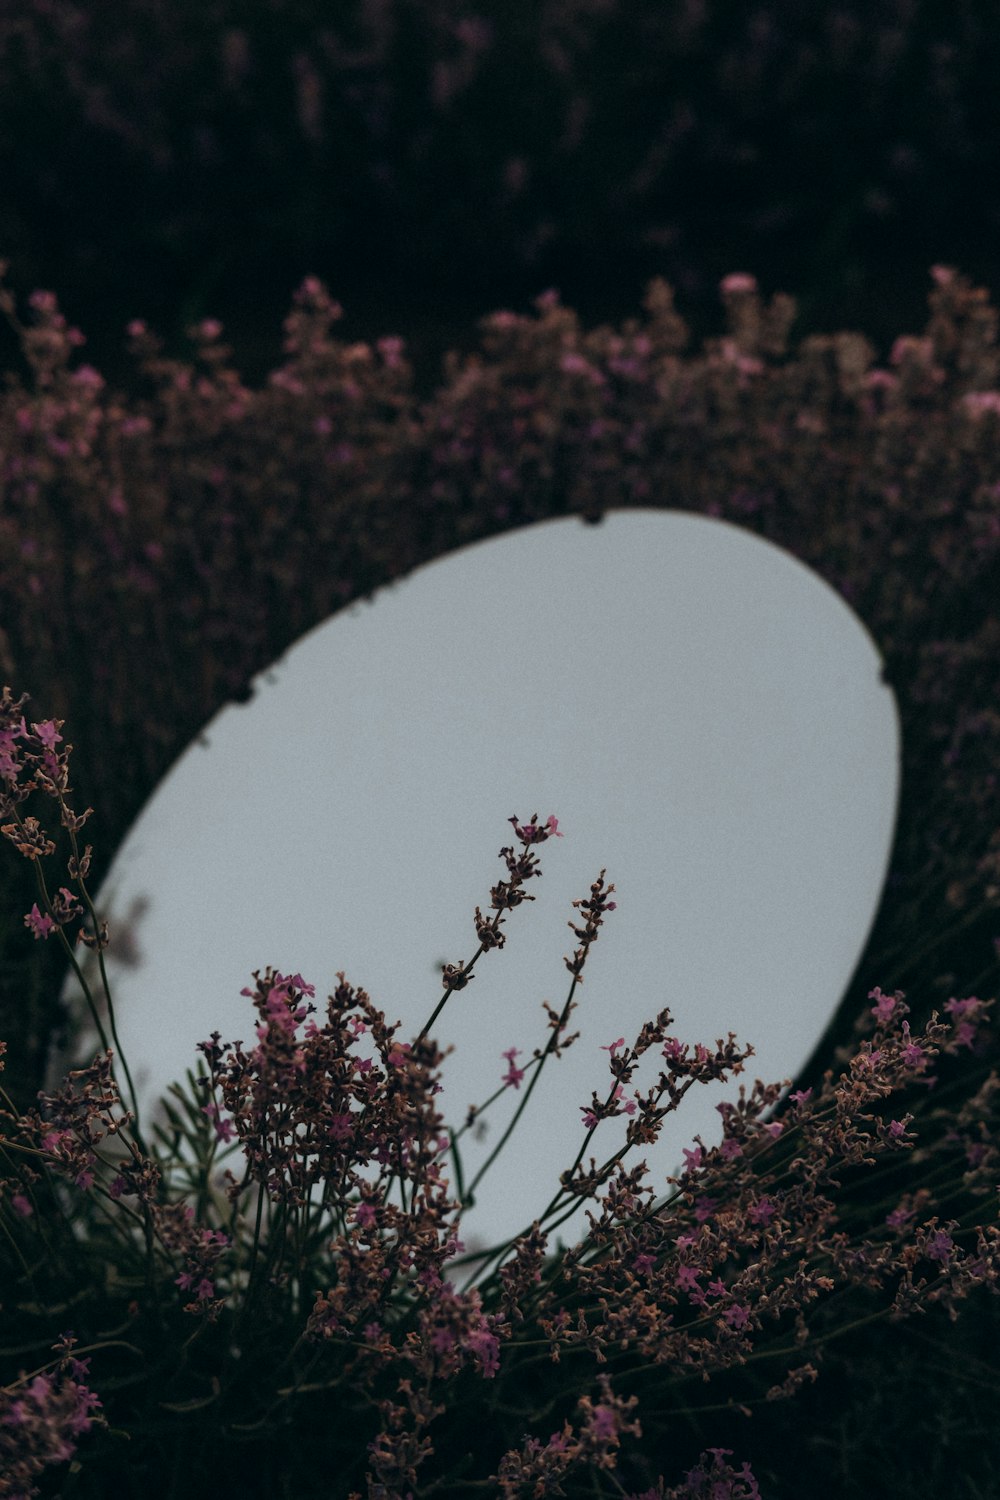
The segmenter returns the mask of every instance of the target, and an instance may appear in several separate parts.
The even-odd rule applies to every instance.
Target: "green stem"
[[[558,1040],[565,1026],[572,1008],[574,994],[580,976],[574,976],[557,1026],[553,1030],[538,1061],[538,1065],[512,1118],[496,1145],[474,1177],[463,1197],[463,1203],[472,1197],[476,1188],[506,1145],[522,1117],[540,1077],[545,1063],[558,1044]]]

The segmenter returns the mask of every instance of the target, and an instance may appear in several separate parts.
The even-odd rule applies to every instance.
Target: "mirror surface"
[[[498,1087],[513,1046],[521,1066],[546,1037],[543,1000],[561,1009],[571,979],[562,960],[576,943],[565,924],[603,867],[617,900],[590,955],[572,1024],[582,1036],[545,1074],[514,1137],[483,1183],[462,1235],[468,1249],[515,1233],[543,1209],[582,1140],[582,1109],[610,1084],[607,1046],[668,1005],[681,1041],[712,1043],[732,1030],[756,1048],[745,1078],[786,1079],[807,1060],[844,993],[873,919],[888,863],[898,790],[898,719],[874,643],[839,595],[790,554],[728,523],[677,511],[616,511],[595,527],[570,518],[540,524],[453,552],[315,628],[257,681],[249,704],[224,708],[163,780],[120,851],[98,902],[111,921],[110,969],[122,1041],[146,1105],[196,1061],[195,1043],[214,1031],[253,1043],[256,1014],[240,992],[267,964],[315,984],[320,1010],[340,969],[412,1037],[440,998],[440,965],[469,959],[477,946],[472,913],[505,871],[497,850],[513,840],[508,818],[556,815],[564,837],[543,844],[533,901],[508,915],[506,947],[483,956],[467,989],[452,996],[434,1032],[455,1050],[444,1067],[443,1113],[453,1126]],[[718,1100],[736,1095],[734,1083],[693,1090],[649,1160],[658,1191],[695,1133],[719,1140]],[[484,1160],[519,1099],[510,1090],[490,1112],[484,1139],[466,1138],[466,1174]],[[591,1148],[609,1155],[621,1139],[620,1121],[602,1122]]]

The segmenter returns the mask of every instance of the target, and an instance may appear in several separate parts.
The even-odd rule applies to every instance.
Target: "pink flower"
[[[28,1218],[32,1216],[34,1211],[30,1202],[24,1194],[19,1193],[12,1195],[11,1204],[15,1211],[21,1218]]]
[[[587,1424],[590,1435],[598,1441],[604,1443],[615,1442],[617,1435],[617,1426],[614,1409],[607,1405],[599,1404],[593,1408]]]
[[[977,1025],[982,1021],[982,1001],[975,996],[962,999],[951,998],[945,1003],[945,1008],[957,1023],[955,1027],[954,1045],[972,1048],[976,1038]]]
[[[904,1045],[901,1050],[901,1058],[907,1066],[922,1072],[927,1066],[928,1058],[924,1049],[912,1039],[908,1022],[903,1020],[902,1029]]]
[[[499,1344],[496,1336],[486,1328],[480,1328],[468,1334],[464,1342],[465,1347],[472,1352],[478,1361],[484,1378],[491,1379],[495,1377],[499,1367]]]
[[[762,1197],[749,1208],[748,1213],[749,1219],[755,1224],[767,1224],[776,1211],[776,1206],[768,1197]]]
[[[38,737],[47,748],[54,751],[56,744],[62,742],[62,736],[58,734],[56,723],[50,720],[39,723],[33,723],[32,728]]]
[[[328,1131],[332,1139],[339,1143],[349,1139],[353,1133],[353,1124],[351,1112],[339,1112],[332,1115],[329,1122]]]
[[[1000,392],[992,391],[976,391],[966,393],[962,398],[962,405],[969,414],[977,418],[989,413],[995,413],[1000,414]]]
[[[551,814],[543,825],[537,824],[537,814],[528,824],[520,825],[514,816],[509,820],[512,824],[518,838],[525,844],[531,844],[543,842],[550,836],[562,837],[563,835],[558,829],[558,819]]]
[[[55,929],[56,923],[50,915],[41,913],[36,902],[30,912],[24,918],[24,924],[33,932],[35,939],[46,938]]]
[[[615,1041],[610,1044],[601,1047],[601,1050],[608,1050],[612,1057],[614,1056],[618,1049],[624,1045],[624,1038],[620,1037]]]
[[[219,1106],[213,1102],[203,1107],[202,1111],[213,1123],[217,1139],[225,1143],[231,1142],[234,1138],[233,1126],[230,1120],[221,1118]]]
[[[386,336],[378,339],[376,345],[379,353],[388,368],[396,369],[402,364],[404,341],[400,336]]]
[[[884,995],[880,989],[877,987],[869,993],[869,999],[873,999],[877,1002],[871,1009],[878,1022],[885,1022],[892,1016],[895,1011],[897,1003],[897,997]]]
[[[944,1264],[950,1259],[951,1252],[954,1248],[954,1241],[944,1230],[938,1229],[928,1238],[926,1254],[929,1259],[936,1260]]]
[[[377,1214],[373,1205],[367,1202],[361,1202],[354,1211],[354,1220],[361,1228],[368,1229],[375,1225],[377,1221]]]
[[[516,1067],[514,1060],[521,1050],[512,1047],[501,1054],[508,1062],[508,1070],[503,1076],[503,1083],[518,1088],[523,1079],[525,1070]]]
[[[724,295],[749,294],[757,290],[757,280],[752,274],[744,272],[733,272],[724,277],[721,283],[721,290]]]
[[[749,1311],[744,1305],[734,1304],[723,1312],[722,1317],[730,1327],[740,1331],[745,1328],[749,1321]]]
[[[72,1132],[53,1130],[46,1133],[41,1142],[43,1149],[53,1153],[71,1149],[73,1145]]]
[[[457,1341],[453,1331],[442,1325],[437,1325],[431,1335],[430,1340],[431,1347],[438,1353],[446,1354],[454,1347]]]

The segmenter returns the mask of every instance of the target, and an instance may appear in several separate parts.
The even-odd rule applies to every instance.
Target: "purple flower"
[[[49,914],[42,914],[39,910],[37,903],[34,903],[30,912],[24,918],[24,923],[33,933],[36,940],[47,938],[57,925],[54,920]]]
[[[208,1105],[204,1106],[202,1111],[211,1121],[215,1129],[217,1139],[225,1143],[231,1142],[234,1138],[234,1129],[231,1121],[221,1117],[219,1106],[211,1101]]]
[[[597,1404],[593,1409],[589,1416],[587,1425],[590,1435],[599,1442],[605,1443],[614,1442],[617,1436],[617,1423],[614,1408],[604,1404]]]
[[[348,1111],[340,1111],[331,1116],[328,1125],[328,1133],[335,1142],[342,1143],[350,1138],[353,1132],[352,1114]]]
[[[508,1068],[501,1081],[518,1089],[526,1071],[516,1067],[514,1060],[520,1053],[520,1049],[512,1047],[500,1054],[508,1063]]]
[[[877,1021],[881,1023],[889,1020],[896,1010],[898,997],[886,995],[877,987],[869,993],[868,999],[874,999],[876,1003],[871,1007],[871,1013],[876,1016]]]
[[[57,726],[54,721],[48,720],[40,723],[32,723],[32,729],[48,750],[54,751],[56,744],[62,742],[62,737],[57,731]]]
[[[499,1367],[499,1343],[495,1335],[488,1328],[482,1327],[468,1334],[465,1339],[465,1347],[472,1352],[478,1361],[484,1378],[491,1379],[495,1377]]]
[[[747,295],[756,291],[758,284],[756,279],[752,274],[744,272],[734,272],[725,276],[721,283],[721,290],[724,295]]]
[[[776,1211],[776,1206],[769,1198],[763,1197],[749,1207],[748,1216],[753,1224],[767,1224]]]
[[[367,1202],[361,1202],[354,1211],[354,1222],[364,1229],[370,1228],[377,1223],[377,1212],[373,1205]]]
[[[938,1229],[928,1238],[926,1252],[928,1259],[936,1260],[944,1264],[950,1259],[951,1253],[955,1248],[953,1239],[944,1230]]]

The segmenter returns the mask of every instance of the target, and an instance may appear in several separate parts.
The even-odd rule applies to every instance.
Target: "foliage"
[[[937,266],[925,330],[897,337],[885,364],[858,332],[790,340],[795,307],[788,296],[765,299],[745,274],[722,282],[728,332],[695,348],[662,280],[649,284],[642,317],[590,329],[552,293],[539,298],[533,316],[496,311],[479,322],[480,349],[452,359],[434,397],[418,401],[404,345],[388,335],[369,345],[336,337],[340,309],[315,277],[304,281],[286,324],[286,358],[259,389],[241,380],[213,320],[191,330],[199,351],[194,361],[167,360],[143,323],[129,328],[136,373],[128,389],[115,389],[78,356],[82,341],[48,293],[35,293],[23,323],[11,292],[2,293],[26,362],[0,393],[0,667],[8,681],[33,681],[48,709],[74,723],[78,782],[107,834],[95,879],[158,780],[220,706],[249,696],[252,680],[301,635],[349,601],[456,546],[555,515],[577,514],[594,523],[612,507],[673,505],[736,522],[793,551],[843,593],[874,635],[901,708],[904,794],[886,897],[872,938],[865,972],[892,987],[926,976],[928,999],[995,983],[1000,840],[995,811],[1000,649],[995,601],[1000,595],[1000,493],[996,314],[985,291]],[[18,1048],[13,1093],[28,1099],[54,1026],[59,965],[16,924],[4,936],[1,979]],[[846,1001],[854,1013],[865,998],[863,983]]]
[[[962,1175],[992,1150],[995,1044],[961,1046],[962,1015],[945,1004],[996,991],[1000,840],[996,812],[1000,496],[996,314],[985,291],[937,266],[926,329],[898,335],[886,360],[857,332],[794,341],[791,299],[764,299],[745,274],[724,278],[725,334],[694,348],[663,281],[650,284],[642,317],[593,329],[550,293],[526,316],[500,311],[480,320],[478,349],[450,359],[440,390],[420,400],[400,339],[358,345],[334,336],[340,310],[317,280],[304,282],[286,326],[286,360],[259,389],[240,379],[211,319],[194,328],[195,358],[169,361],[145,326],[130,330],[136,375],[120,390],[78,359],[82,340],[47,292],[33,295],[26,323],[4,291],[25,360],[0,394],[0,664],[7,680],[37,683],[40,704],[74,724],[76,785],[96,810],[106,843],[82,878],[95,884],[153,785],[210,716],[306,630],[345,603],[454,546],[554,515],[575,513],[594,523],[613,506],[676,504],[746,526],[799,554],[854,604],[879,644],[903,719],[903,797],[887,891],[842,1019],[799,1085],[826,1121],[872,1034],[849,1035],[852,1020],[891,999],[889,1060],[945,1023],[933,1091],[913,1079],[890,1118],[912,1117],[913,1148],[880,1141],[875,1166],[849,1165],[830,1197],[847,1245],[826,1244],[820,1210],[815,1253],[847,1280],[809,1306],[811,1360],[770,1324],[750,1325],[751,1358],[711,1371],[711,1397],[684,1373],[658,1406],[631,1350],[601,1366],[586,1339],[561,1349],[555,1386],[545,1329],[531,1357],[498,1324],[499,1367],[491,1380],[471,1356],[449,1389],[449,1413],[428,1428],[440,1474],[464,1459],[459,1429],[490,1417],[514,1475],[560,1458],[559,1434],[589,1480],[584,1436],[608,1374],[621,1428],[618,1470],[597,1470],[597,1482],[656,1494],[656,1482],[739,1485],[744,1458],[767,1495],[837,1478],[842,1492],[988,1494],[1000,1477],[992,1431],[997,1316],[984,1287],[968,1289],[973,1315],[950,1325],[945,1297],[884,1336],[886,1307],[902,1284],[857,1285],[895,1233],[883,1220],[909,1197],[916,1212],[898,1242],[966,1256],[986,1205]],[[133,1141],[161,1174],[150,1292],[140,1195],[110,1198],[111,1167],[19,1137],[32,1115],[78,905],[100,960],[100,930],[73,873],[47,897],[25,886],[26,861],[7,862],[1,987],[14,1176],[42,1167],[38,1204],[15,1184],[4,1196],[3,1344],[13,1407],[29,1483],[60,1484],[67,1445],[82,1443],[69,1485],[160,1493],[243,1480],[281,1493],[281,1471],[299,1463],[302,1495],[330,1441],[330,1398],[302,1372],[313,1358],[360,1424],[337,1335],[295,1348],[307,1310],[260,1280],[249,1328],[294,1354],[282,1372],[231,1354],[227,1321],[240,1308],[252,1230],[224,1248],[195,1234],[229,1234],[226,1202],[198,1199],[189,1164],[225,1152],[194,1084],[173,1099],[179,1142]],[[542,1287],[576,1295],[590,1335],[604,1337],[601,1306],[640,1305],[651,1284],[599,1280],[618,1250],[613,1243],[558,1269],[546,1244]],[[651,1271],[684,1331],[700,1316],[687,1291],[668,1280],[689,1265],[707,1298],[715,1267],[686,1262],[676,1246]],[[118,1098],[98,1068],[40,1105],[38,1121],[87,1118],[72,1097]],[[4,754],[58,758],[60,721],[34,712]],[[755,1156],[706,1163],[741,1212],[742,1172],[780,1166],[779,1140]],[[681,1174],[670,1208],[711,1247],[727,1225],[695,1219],[694,1180]],[[215,1320],[183,1310],[217,1268],[228,1300]],[[813,1363],[822,1376],[787,1402],[760,1400],[789,1371]],[[478,1285],[483,1319],[502,1313],[496,1267]],[[259,1271],[281,1220],[264,1187]],[[789,1100],[765,1108],[758,1120],[804,1130]],[[91,1385],[117,1431],[92,1430]],[[943,1263],[925,1255],[910,1270],[932,1287]],[[562,1406],[531,1427],[566,1375]],[[109,1155],[134,1129],[123,1125],[98,1150]],[[734,1261],[719,1278],[729,1289],[748,1268]],[[134,1227],[129,1259],[112,1223]],[[188,1266],[184,1246],[218,1258]],[[448,1261],[442,1283],[471,1274]],[[34,1291],[18,1279],[45,1265]],[[238,1214],[256,1213],[251,1183]],[[176,1153],[185,1132],[201,1145]]]
[[[721,1106],[721,1142],[693,1141],[679,1174],[651,1183],[641,1154],[694,1085],[741,1074],[752,1052],[734,1037],[691,1046],[675,1038],[665,1009],[633,1038],[608,1042],[608,1088],[583,1105],[582,1143],[542,1215],[506,1245],[463,1257],[461,1215],[479,1181],[464,1186],[457,1129],[440,1116],[434,1023],[445,1004],[464,1004],[477,962],[506,944],[505,924],[541,873],[538,847],[561,834],[556,817],[518,822],[487,909],[475,908],[473,957],[442,965],[442,996],[418,1037],[401,1039],[366,993],[342,976],[321,1014],[307,981],[267,970],[244,992],[257,1013],[255,1045],[224,1044],[217,1032],[201,1044],[202,1070],[172,1090],[167,1126],[146,1141],[124,1058],[116,1077],[114,1009],[101,957],[109,939],[88,892],[92,850],[76,838],[91,813],[73,810],[62,720],[31,721],[7,688],[0,703],[3,834],[33,868],[38,897],[22,920],[37,942],[59,942],[80,978],[104,1050],[23,1112],[5,1094],[0,1137],[4,1360],[51,1348],[56,1358],[9,1371],[0,1393],[0,1495],[33,1496],[45,1471],[73,1459],[74,1493],[215,1494],[222,1484],[246,1494],[394,1499],[430,1494],[627,1495],[633,1500],[758,1499],[753,1468],[719,1445],[678,1463],[678,1436],[693,1415],[767,1408],[816,1381],[828,1344],[863,1323],[894,1322],[938,1307],[955,1319],[964,1300],[1000,1288],[998,1074],[987,1063],[989,1000],[956,997],[915,1029],[903,994],[872,990],[845,1064],[793,1093],[758,1080]],[[522,1069],[511,1065],[479,1113],[531,1076],[511,1130],[538,1079],[576,1039],[568,1029],[590,950],[616,903],[602,870],[569,923],[576,941],[563,1009],[546,1006],[548,1035]],[[590,1231],[570,1249],[551,1249],[553,1231],[585,1201]],[[948,1066],[963,1053],[977,1057],[985,1077],[972,1096]],[[96,953],[104,994],[93,995],[75,953],[80,942]],[[600,1146],[603,1121],[626,1118],[626,1144],[607,1156]],[[45,873],[62,840],[68,885],[54,890]]]
[[[148,314],[186,300],[188,320],[224,303],[235,285],[246,302],[289,268],[314,268],[357,290],[375,274],[382,284],[447,291],[464,283],[476,306],[516,278],[530,289],[570,266],[590,288],[636,285],[657,266],[702,306],[729,265],[741,262],[810,293],[829,318],[867,298],[868,318],[877,317],[889,284],[916,296],[927,259],[959,259],[983,275],[991,264],[1000,175],[991,100],[1000,57],[992,7],[980,0],[949,7],[921,0],[734,6],[726,0],[477,0],[346,0],[334,7],[312,0],[121,1],[112,8],[69,0],[33,0],[0,16],[0,239],[25,284],[69,283],[86,304],[121,296]]]

